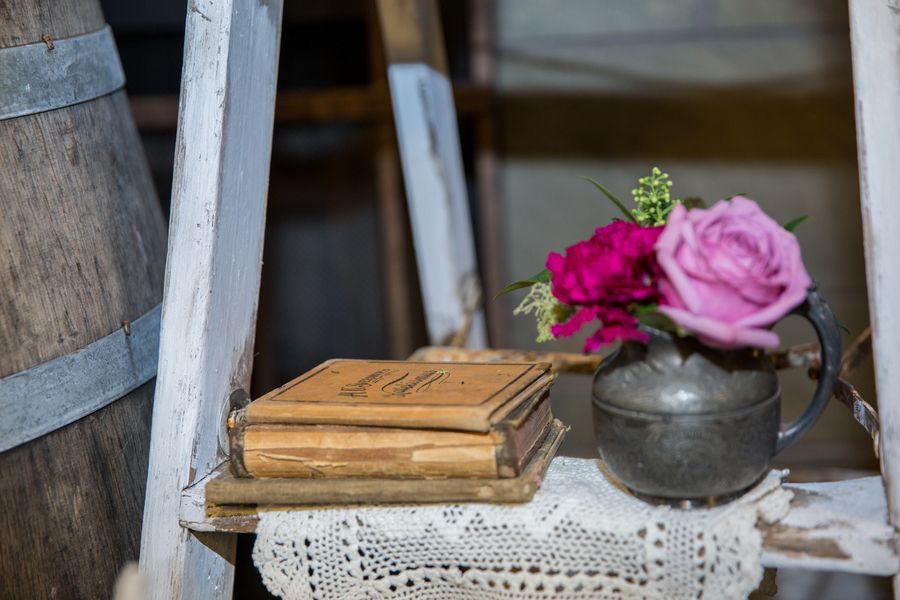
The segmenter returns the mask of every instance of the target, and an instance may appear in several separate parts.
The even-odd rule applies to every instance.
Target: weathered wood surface
[[[900,314],[897,310],[900,300],[900,246],[897,242],[897,233],[900,229],[900,207],[896,204],[900,193],[900,174],[896,162],[900,152],[900,51],[900,17],[896,3],[888,0],[851,0],[850,5],[851,32],[862,208],[877,389],[881,399],[883,464],[892,523],[900,523],[900,405],[893,390],[900,389]]]
[[[870,315],[872,327],[876,382],[881,414],[881,462],[887,493],[889,519],[896,525],[900,525],[900,400],[896,396],[900,383],[900,313],[897,309],[900,304],[900,246],[897,242],[897,233],[900,229],[900,206],[896,203],[900,193],[900,170],[896,167],[900,152],[900,11],[896,0],[851,0],[849,5],[860,189]],[[894,596],[900,598],[900,578],[894,578]]]
[[[161,300],[165,247],[165,226],[124,92],[118,92],[93,101],[53,111],[0,121],[0,314],[0,376],[8,375],[76,350],[120,328],[123,320],[134,320]],[[117,573],[125,562],[137,558],[146,470],[152,390],[152,381],[115,403],[62,429],[0,455],[0,598],[101,598],[109,596]],[[4,47],[81,34],[101,28],[105,23],[97,0],[0,0],[0,46]]]
[[[152,584],[147,600],[229,598],[232,592],[235,540],[232,536],[208,536],[201,540],[180,526],[181,490],[211,472],[223,459],[226,406],[231,390],[249,385],[260,275],[282,9],[281,0],[193,0],[188,8],[168,254],[149,472],[141,548],[141,569]]]
[[[451,86],[449,80],[437,6],[435,0],[378,0],[377,4],[388,63],[388,75],[416,257],[429,338],[432,343],[484,347],[487,341],[483,313],[480,307],[482,292],[477,268],[473,235]]]
[[[553,428],[519,477],[504,479],[447,479],[407,480],[370,478],[301,480],[295,479],[242,479],[231,476],[226,465],[222,465],[214,475],[184,490],[181,516],[183,525],[197,531],[224,531],[245,532],[254,530],[258,510],[280,510],[352,504],[491,501],[496,502],[523,502],[531,498],[539,487],[539,483],[568,429],[557,420]]]
[[[784,485],[795,494],[788,515],[778,523],[763,527],[764,545],[763,564],[769,567],[810,569],[864,573],[875,575],[893,575],[900,571],[896,532],[888,521],[887,503],[882,478],[876,476],[837,482]]]

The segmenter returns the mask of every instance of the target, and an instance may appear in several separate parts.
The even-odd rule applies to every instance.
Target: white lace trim
[[[269,591],[287,600],[416,599],[420,600],[581,599],[659,598],[669,600],[746,598],[761,581],[761,536],[755,526],[759,518],[772,523],[786,514],[792,494],[780,487],[781,473],[774,471],[745,497],[718,508],[687,511],[648,505],[620,489],[602,473],[598,461],[559,457],[552,462],[543,485],[530,503],[518,505],[477,504],[398,506],[265,512],[261,514],[253,557]]]

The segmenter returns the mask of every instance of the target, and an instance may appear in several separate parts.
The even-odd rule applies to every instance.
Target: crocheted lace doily
[[[791,494],[780,486],[782,474],[774,471],[743,498],[718,508],[686,511],[648,505],[625,492],[604,475],[599,461],[558,457],[552,462],[541,488],[530,503],[518,505],[480,504],[393,506],[265,512],[260,515],[253,558],[269,591],[287,600],[374,599],[384,598],[438,600],[507,599],[618,599],[622,598],[699,599],[746,598],[761,581],[761,535],[755,526],[758,518],[773,523],[788,511]]]

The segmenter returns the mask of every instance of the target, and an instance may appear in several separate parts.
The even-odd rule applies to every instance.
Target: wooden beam
[[[496,115],[492,109],[495,103],[491,101],[487,109],[476,114],[474,120],[474,173],[476,182],[478,225],[479,259],[485,292],[484,306],[487,318],[490,346],[502,346],[507,344],[505,325],[509,318],[504,303],[491,301],[492,296],[505,285],[504,260],[503,220],[499,182],[499,163],[497,153]],[[470,22],[470,60],[471,76],[474,84],[492,92],[495,78],[496,62],[492,40],[494,2],[487,0],[469,0]]]
[[[900,171],[896,162],[900,156],[900,22],[900,8],[895,0],[851,0],[849,4],[854,87],[856,100],[857,145],[860,176],[860,196],[865,244],[870,314],[878,403],[881,414],[881,459],[887,494],[889,519],[895,526],[900,524],[900,399],[897,395],[900,385],[900,289],[900,246],[897,242],[897,233],[900,229]],[[894,597],[900,597],[900,579],[894,578]]]
[[[282,9],[281,0],[191,0],[187,15],[186,38],[160,344],[160,358],[154,406],[149,471],[143,524],[140,566],[149,583],[147,599],[229,599],[233,583],[235,537],[211,535],[200,538],[180,526],[181,490],[213,470],[223,459],[224,420],[229,392],[249,385],[261,262]]]
[[[277,93],[275,121],[278,126],[339,121],[376,122],[391,122],[392,112],[389,97],[372,86],[344,86],[340,87],[304,90],[283,90]],[[178,115],[178,95],[133,95],[129,100],[133,116],[140,131],[174,131]],[[463,115],[482,115],[488,111],[492,103],[490,90],[480,85],[457,84],[453,86],[454,100],[458,112]]]
[[[379,242],[386,337],[386,349],[388,358],[401,359],[410,353],[415,347],[413,328],[413,306],[415,281],[412,269],[411,244],[402,180],[399,152],[390,111],[390,100],[383,47],[376,5],[373,0],[367,4],[367,32],[369,68],[372,78],[371,90],[387,113],[380,114],[374,124],[375,143],[374,156],[374,173],[379,232]]]
[[[417,263],[429,338],[433,344],[459,339],[472,347],[485,347],[486,339],[483,312],[478,306],[482,293],[476,261],[473,231],[459,142],[456,115],[446,62],[436,0],[377,0],[388,65],[388,75]]]
[[[507,349],[478,349],[460,348],[445,346],[431,346],[419,348],[410,356],[408,360],[431,362],[481,362],[492,363],[515,362],[546,362],[551,364],[554,372],[559,372],[589,375],[594,373],[605,355],[562,352],[548,352]]]

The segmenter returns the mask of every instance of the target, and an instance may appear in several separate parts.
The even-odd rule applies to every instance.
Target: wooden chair
[[[194,0],[188,12],[170,232],[151,451],[140,563],[149,584],[149,598],[220,599],[230,597],[236,532],[252,530],[253,515],[207,515],[203,484],[227,458],[223,424],[233,389],[248,388],[260,272],[282,5],[281,0]],[[900,152],[900,18],[887,0],[850,0],[861,190],[877,379],[882,416],[880,445],[883,477],[793,487],[803,501],[796,502],[787,518],[765,535],[763,564],[895,576],[895,596],[900,598],[900,566],[893,523],[900,523],[900,403],[891,396],[900,386],[900,339],[890,335],[900,330],[900,269],[900,247],[893,238],[900,229],[900,171],[893,163]],[[477,297],[473,254],[467,254],[472,238],[453,238],[468,226],[459,204],[464,197],[449,86],[433,37],[409,36],[436,26],[434,3],[428,0],[379,0],[390,61],[389,72],[413,223],[424,221],[417,240],[436,223],[434,218],[418,219],[415,210],[425,193],[437,193],[453,201],[439,234],[451,244],[435,255],[430,245],[416,245],[432,341],[445,342],[447,332],[471,329],[470,344],[481,343],[484,332],[472,298]],[[455,276],[431,281],[424,276],[435,260]],[[590,372],[592,359],[578,359],[576,367]],[[429,145],[421,137],[426,134],[438,143]]]

